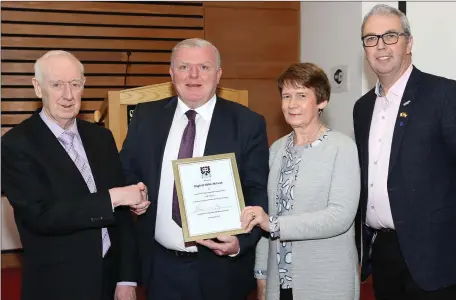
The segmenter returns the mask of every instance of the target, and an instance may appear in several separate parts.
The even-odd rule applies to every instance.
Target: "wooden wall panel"
[[[209,2],[205,2],[205,7],[218,7],[241,8],[265,9],[278,9],[282,10],[285,9],[300,10],[300,1],[234,1],[236,2],[228,1],[211,1]]]
[[[162,28],[167,27],[178,27],[199,29],[203,27],[203,18],[183,18],[156,16],[144,15],[123,15],[120,17],[117,15],[104,15],[87,13],[85,14],[81,14],[67,13],[59,11],[53,11],[49,12],[45,11],[10,11],[2,19],[5,21],[15,21],[19,20],[31,22],[45,23],[52,19],[54,24],[58,23],[69,24],[81,24],[85,25],[90,24],[97,25],[111,25],[131,27],[134,26],[156,26]]]
[[[278,90],[276,80],[272,79],[221,79],[221,84],[236,89],[247,89],[249,92],[249,108],[265,116],[269,143],[271,144],[277,139],[290,131],[289,126],[285,123],[281,109],[281,101]]]
[[[203,10],[200,2],[180,2],[176,1],[166,3],[162,2],[151,2],[146,4],[143,2],[99,2],[88,2],[84,3],[77,1],[26,1],[22,2],[10,1],[4,1],[2,4],[2,9],[8,9],[6,8],[33,10],[52,11],[62,11],[74,13],[77,12],[97,12],[113,14],[138,14],[157,15],[190,16],[198,16],[202,15]]]
[[[84,91],[80,117],[92,121],[91,114],[98,106],[106,95],[108,91],[166,82],[170,80],[168,72],[171,49],[178,41],[192,37],[204,37],[204,8],[202,2],[175,1],[171,2],[92,2],[2,1],[1,28],[2,42],[1,57],[2,135],[10,128],[23,120],[40,107],[40,102],[35,95],[31,82],[34,73],[33,66],[36,59],[50,50],[63,49],[71,52],[84,64],[87,81]]]
[[[227,87],[238,88],[245,88],[249,90],[249,108],[265,116],[267,124],[269,142],[271,143],[291,130],[283,120],[280,105],[280,98],[278,94],[276,79],[290,64],[299,61],[300,25],[299,16],[299,3],[287,2],[205,2],[205,37],[216,45],[221,54],[223,74],[221,83]]]
[[[88,51],[77,49],[72,49],[72,52],[77,58],[86,63],[83,67],[87,68],[87,63],[107,62],[120,63],[125,66],[128,56],[126,51],[100,51],[100,49],[96,49],[92,51]],[[2,49],[1,56],[2,60],[7,61],[30,62],[34,63],[36,59],[46,53],[48,50],[31,49],[21,50],[16,50]],[[139,62],[153,64],[164,64],[169,65],[170,55],[169,51],[159,51],[155,50],[150,52],[131,52],[129,61],[132,63]]]

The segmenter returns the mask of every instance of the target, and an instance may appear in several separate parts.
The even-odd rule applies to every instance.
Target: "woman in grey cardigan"
[[[278,84],[282,100],[282,109],[286,122],[292,127],[293,131],[275,142],[270,149],[270,170],[268,183],[269,215],[265,213],[261,207],[245,207],[241,217],[244,228],[249,231],[255,226],[259,226],[269,234],[258,243],[256,256],[255,275],[257,279],[259,299],[276,300],[294,299],[299,300],[359,300],[358,260],[355,242],[354,221],[358,205],[360,188],[359,167],[356,145],[349,137],[329,129],[321,122],[320,115],[328,103],[330,96],[330,85],[325,72],[315,65],[308,63],[298,63],[290,66],[279,79]]]

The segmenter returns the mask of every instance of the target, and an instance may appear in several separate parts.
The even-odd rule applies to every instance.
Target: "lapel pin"
[[[403,106],[407,106],[411,101],[409,100],[404,103],[403,102]]]
[[[407,118],[407,113],[405,112],[401,112],[399,116],[405,118]]]
[[[399,125],[401,128],[402,126],[403,128],[404,122],[401,121]]]

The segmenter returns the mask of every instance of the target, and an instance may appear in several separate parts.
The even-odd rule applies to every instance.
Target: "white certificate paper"
[[[234,153],[225,154],[195,158],[185,159],[173,161],[176,184],[176,189],[178,193],[180,210],[182,219],[184,238],[185,241],[213,238],[219,235],[244,233],[241,225],[240,216],[241,212],[245,205],[240,184],[239,176]]]

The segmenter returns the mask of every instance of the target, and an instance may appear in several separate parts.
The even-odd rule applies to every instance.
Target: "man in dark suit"
[[[412,37],[409,24],[405,15],[397,9],[384,5],[377,5],[364,19],[362,30],[362,40],[367,60],[378,79],[377,86],[359,99],[354,108],[354,125],[361,166],[362,182],[360,213],[363,245],[362,250],[362,277],[363,281],[371,273],[376,300],[456,299],[456,164],[456,81],[421,72],[411,64]]]
[[[23,258],[22,300],[90,300],[135,299],[135,287],[137,280],[137,248],[133,232],[133,220],[128,206],[140,212],[147,208],[145,184],[139,183],[125,187],[120,160],[113,137],[109,130],[92,123],[76,119],[81,105],[81,97],[85,81],[82,64],[70,53],[62,51],[50,51],[36,61],[33,82],[36,94],[43,102],[43,108],[4,135],[1,148],[2,166],[2,187],[14,210],[15,219],[24,251]]]
[[[178,158],[220,154],[234,152],[238,166],[243,193],[246,204],[267,207],[268,145],[264,118],[239,104],[219,98],[215,94],[221,73],[219,52],[211,43],[200,39],[190,39],[181,42],[174,47],[171,59],[170,74],[178,96],[156,101],[139,104],[135,109],[121,153],[122,163],[129,182],[143,181],[148,187],[151,205],[145,214],[138,217],[138,236],[142,273],[142,283],[147,289],[147,300],[214,300],[243,300],[255,286],[253,274],[255,247],[262,233],[258,227],[250,233],[233,236],[222,236],[212,240],[205,240],[193,245],[185,244],[180,223],[172,218],[173,197],[176,201],[172,161]],[[191,152],[182,155],[189,147]]]

